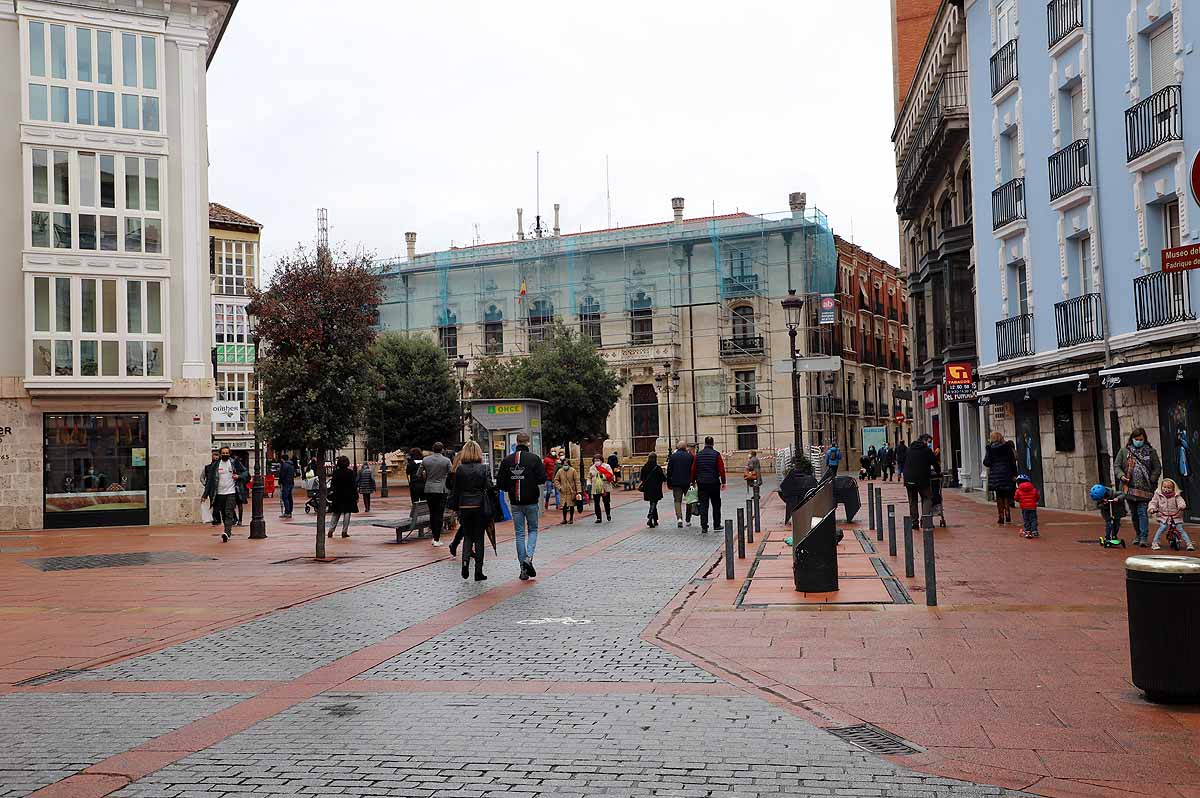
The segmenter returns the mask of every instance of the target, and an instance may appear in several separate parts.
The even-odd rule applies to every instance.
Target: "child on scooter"
[[[1097,503],[1097,508],[1105,522],[1105,533],[1100,543],[1106,547],[1124,546],[1124,541],[1120,539],[1119,534],[1121,520],[1126,514],[1125,495],[1103,485],[1097,483],[1089,490],[1089,497]]]
[[[1182,524],[1182,513],[1186,508],[1186,504],[1179,492],[1176,484],[1171,478],[1164,478],[1160,481],[1159,488],[1154,494],[1149,504],[1148,511],[1151,515],[1157,515],[1160,525],[1153,538],[1151,548],[1156,551],[1161,548],[1159,544],[1160,537],[1169,527],[1173,526],[1186,546],[1187,551],[1194,551],[1195,547],[1184,528]]]

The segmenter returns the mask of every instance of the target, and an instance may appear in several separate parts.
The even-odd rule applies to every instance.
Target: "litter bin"
[[[1200,684],[1194,677],[1200,666],[1200,558],[1162,555],[1128,557],[1125,562],[1132,682],[1144,692],[1148,700],[1158,702],[1200,702]]]

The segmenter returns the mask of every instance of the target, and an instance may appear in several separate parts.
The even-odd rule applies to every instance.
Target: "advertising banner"
[[[955,362],[946,364],[944,380],[944,400],[949,402],[975,401],[977,388],[974,378],[972,365],[968,362]]]
[[[828,324],[831,325],[835,323],[836,319],[836,304],[834,295],[830,294],[824,294],[820,296],[819,315],[819,324],[824,325]]]

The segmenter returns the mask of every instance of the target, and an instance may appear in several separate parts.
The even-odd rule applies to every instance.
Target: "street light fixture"
[[[387,448],[385,439],[386,435],[386,426],[383,403],[386,397],[386,388],[381,385],[377,387],[377,398],[379,402],[380,416],[380,437],[379,441],[380,457],[381,484],[380,489],[380,498],[387,498],[389,494],[387,480],[387,471],[388,471],[386,459]]]
[[[679,373],[672,370],[672,365],[669,361],[663,363],[663,373],[657,374],[654,378],[660,389],[666,394],[667,408],[667,427],[668,451],[673,451],[674,444],[672,426],[672,417],[671,394],[678,392],[680,381]]]
[[[254,453],[255,460],[251,502],[252,502],[252,518],[250,524],[249,539],[266,539],[267,537],[263,513],[264,481],[262,466],[263,457],[259,432],[260,398],[260,391],[258,367],[259,355],[259,340],[257,332],[257,317],[247,313],[247,324],[254,350],[254,365],[253,376],[254,398]]]
[[[469,362],[460,355],[453,365],[459,379],[460,395],[460,429],[459,442],[460,446],[465,444],[466,436],[465,426],[467,416],[465,402],[465,383],[467,371],[469,367]]]
[[[785,322],[788,329],[790,342],[790,353],[792,365],[791,382],[793,409],[794,435],[794,453],[798,455],[801,447],[802,429],[798,383],[798,357],[796,340],[804,303],[803,299],[798,296],[795,289],[789,289],[788,294],[781,302],[785,315]]]

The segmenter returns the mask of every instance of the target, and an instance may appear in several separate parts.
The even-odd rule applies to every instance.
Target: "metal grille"
[[[825,729],[831,734],[849,743],[870,752],[883,755],[907,755],[921,752],[924,750],[912,744],[893,734],[871,724],[863,724],[853,726]]]
[[[26,564],[41,571],[62,571],[99,568],[119,567],[213,561],[217,558],[196,555],[183,552],[132,552],[130,553],[50,557],[25,560]]]

